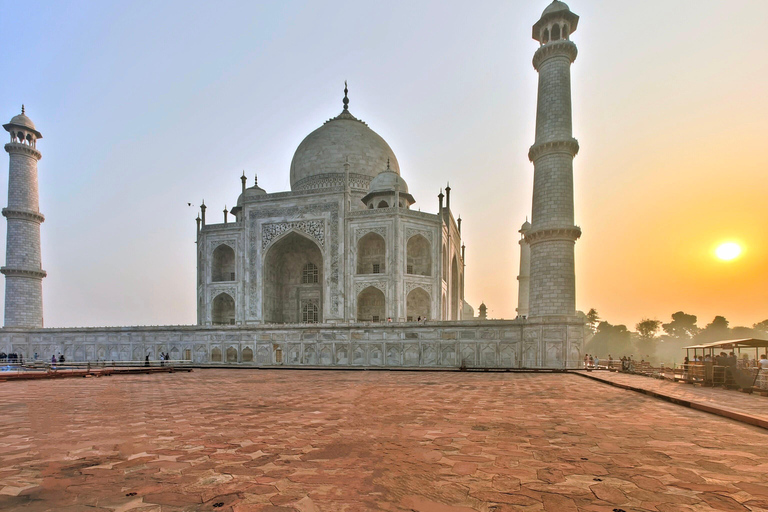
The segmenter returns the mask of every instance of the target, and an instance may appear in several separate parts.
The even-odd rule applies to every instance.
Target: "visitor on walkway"
[[[758,368],[761,370],[768,370],[768,358],[766,354],[762,354],[758,363]]]
[[[599,369],[599,357],[597,356],[595,356],[594,359],[595,368],[598,369]]]
[[[145,358],[145,362],[144,366],[147,367],[151,366],[150,365],[149,359],[149,355],[146,355]]]

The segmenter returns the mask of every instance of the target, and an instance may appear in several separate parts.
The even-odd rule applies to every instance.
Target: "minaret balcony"
[[[564,56],[568,57],[571,63],[575,61],[578,53],[577,47],[572,41],[563,39],[557,41],[553,41],[538,48],[533,57],[533,66],[538,71],[542,63],[551,58],[559,56]]]
[[[9,153],[20,153],[28,155],[40,160],[42,157],[42,153],[32,146],[25,143],[15,142],[10,142],[5,144],[4,149]]]
[[[12,218],[25,220],[37,222],[41,223],[44,222],[45,218],[41,213],[27,210],[14,210],[16,209],[2,208],[2,215],[8,219],[12,219]]]
[[[566,153],[572,157],[574,157],[578,154],[579,148],[578,142],[574,137],[569,140],[553,141],[534,144],[529,150],[528,156],[530,161],[534,162],[539,158],[546,155],[557,153]]]
[[[39,278],[41,279],[47,277],[47,272],[42,270],[23,269],[15,268],[4,267],[0,267],[0,273],[8,277],[14,276],[18,277]]]
[[[525,240],[532,246],[540,242],[547,241],[566,241],[575,242],[581,235],[581,229],[577,226],[569,226],[571,227],[555,228],[548,228],[531,231],[525,234]]]

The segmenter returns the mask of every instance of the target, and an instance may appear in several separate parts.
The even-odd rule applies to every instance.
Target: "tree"
[[[636,345],[641,358],[653,356],[656,352],[656,343],[657,341],[656,334],[659,330],[661,325],[661,321],[650,319],[642,319],[636,326],[638,337]]]
[[[588,327],[590,331],[594,334],[596,333],[600,318],[596,309],[592,307],[586,315],[588,322]]]
[[[767,319],[753,325],[753,329],[759,333],[755,333],[762,336],[768,337],[768,319]]]
[[[680,311],[672,314],[672,321],[661,325],[662,329],[671,337],[681,340],[689,340],[701,330],[697,327],[697,317],[694,315],[690,315]]]
[[[632,347],[630,339],[630,333],[624,324],[615,326],[605,321],[598,323],[595,334],[587,343],[585,349],[586,353],[593,354],[601,358],[605,358],[610,354],[617,360],[624,355],[630,355],[632,352]]]
[[[728,339],[731,334],[729,327],[729,322],[722,316],[716,316],[711,323],[706,326],[699,333],[695,338],[697,343],[704,343]]]
[[[639,336],[642,340],[650,341],[654,340],[662,322],[658,320],[646,319],[642,319],[636,326],[637,331]]]

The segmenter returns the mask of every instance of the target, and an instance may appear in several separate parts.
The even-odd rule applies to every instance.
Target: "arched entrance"
[[[212,306],[212,323],[215,325],[235,325],[235,301],[228,293],[221,293],[214,298]]]
[[[360,292],[357,298],[357,320],[363,322],[378,322],[385,320],[385,294],[376,287],[370,286]]]
[[[317,244],[308,238],[294,231],[283,237],[269,248],[264,261],[264,274],[263,313],[264,321],[268,323],[311,323],[322,322],[323,280],[323,255]]]
[[[431,317],[431,310],[430,305],[431,299],[428,293],[424,289],[417,287],[412,290],[407,296],[406,300],[407,312],[407,321],[416,321],[420,318],[423,319]]]

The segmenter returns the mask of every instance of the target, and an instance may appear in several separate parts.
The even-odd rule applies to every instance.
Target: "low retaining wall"
[[[182,326],[24,329],[0,328],[0,351],[21,354],[26,359],[50,360],[52,355],[63,354],[68,361],[129,360],[157,359],[161,352],[170,354],[171,359],[184,359],[199,363],[218,362],[252,366],[296,365],[339,367],[453,367],[518,368],[576,368],[581,361],[585,327],[580,316],[542,319],[408,323],[376,323],[233,326]]]

